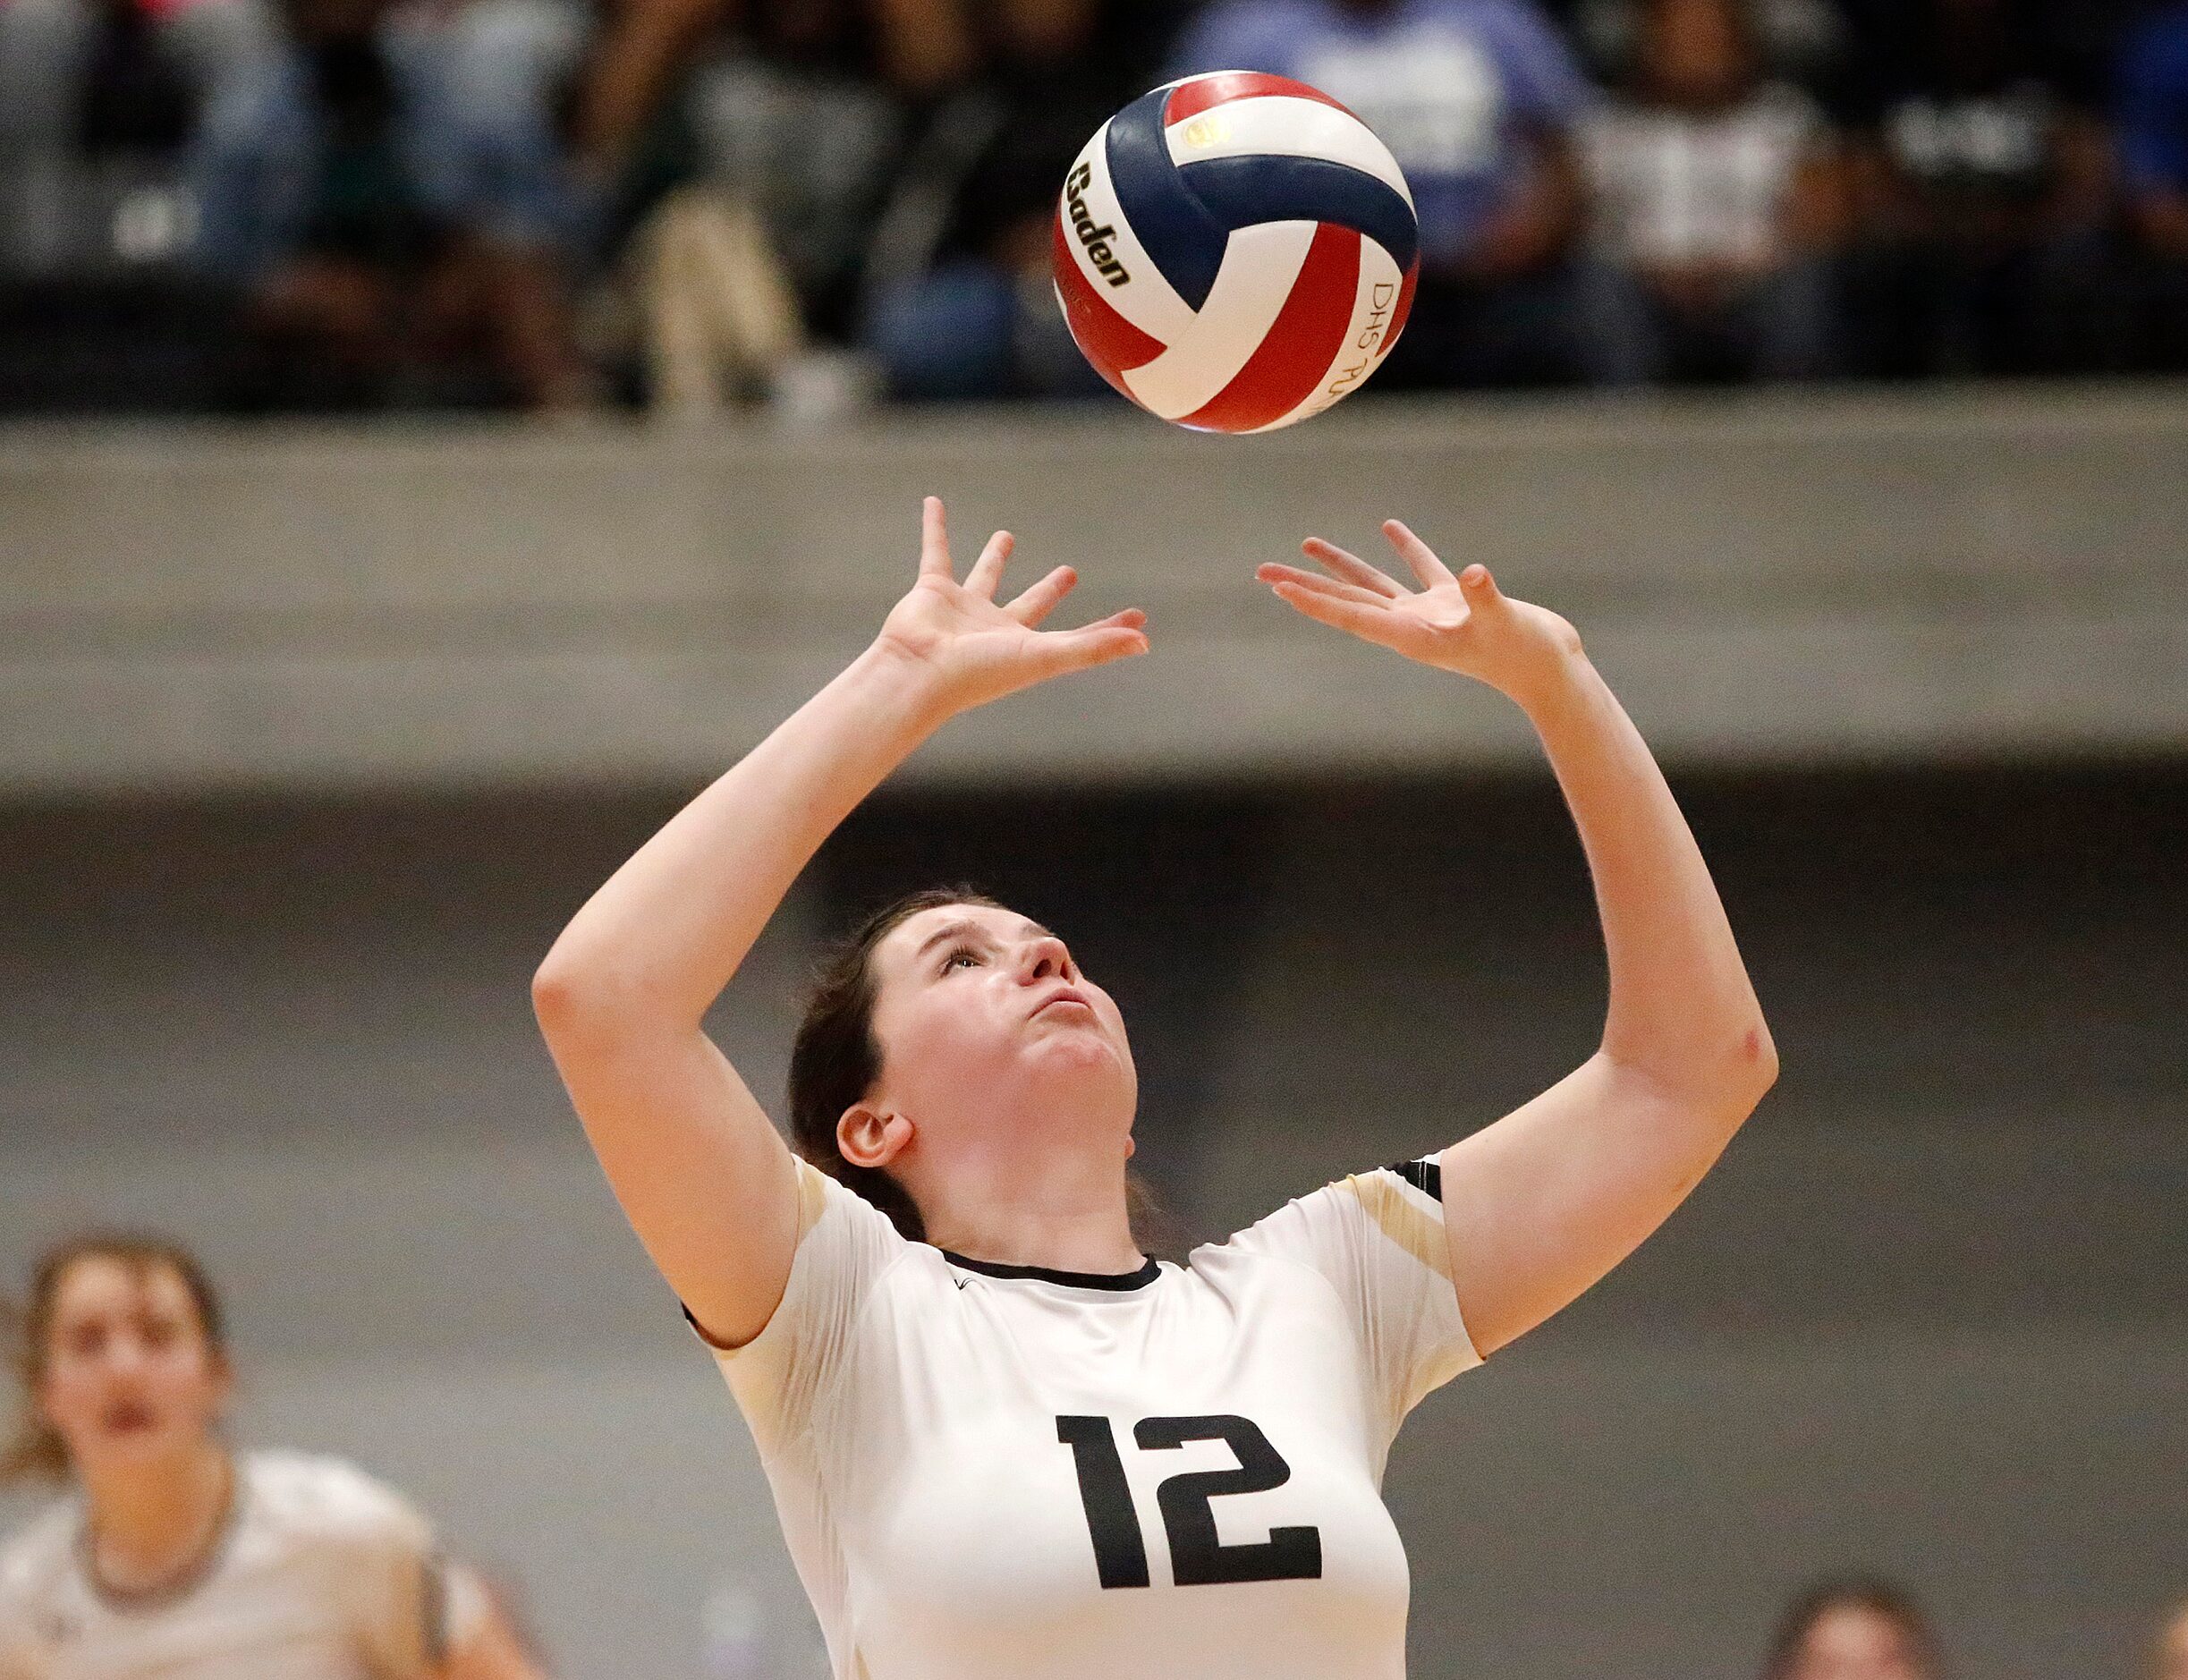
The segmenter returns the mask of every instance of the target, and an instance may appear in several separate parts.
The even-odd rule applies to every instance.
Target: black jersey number
[[[1212,1501],[1216,1497],[1266,1491],[1288,1481],[1291,1469],[1254,1421],[1234,1414],[1144,1418],[1133,1429],[1134,1442],[1141,1451],[1175,1449],[1192,1440],[1222,1440],[1239,1461],[1234,1469],[1182,1472],[1161,1481],[1156,1493],[1171,1552],[1174,1580],[1178,1586],[1321,1577],[1322,1557],[1319,1529],[1305,1524],[1271,1528],[1268,1540],[1225,1546],[1219,1541]],[[1057,1438],[1072,1448],[1101,1585],[1105,1588],[1147,1587],[1150,1580],[1147,1554],[1111,1421],[1104,1415],[1058,1416]]]

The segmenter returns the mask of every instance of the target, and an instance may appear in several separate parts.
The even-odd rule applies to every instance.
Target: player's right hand
[[[886,619],[875,649],[906,659],[920,672],[933,703],[947,716],[965,711],[1050,678],[1148,651],[1144,612],[1131,607],[1075,630],[1042,631],[1039,626],[1078,581],[1073,569],[1061,565],[1013,599],[998,605],[995,594],[1014,540],[1008,531],[995,532],[962,582],[956,580],[948,549],[943,505],[929,496],[925,499],[919,578]]]

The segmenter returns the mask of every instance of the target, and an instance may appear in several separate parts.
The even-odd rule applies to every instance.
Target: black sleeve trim
[[[1441,1167],[1438,1161],[1415,1159],[1393,1164],[1387,1169],[1440,1202],[1443,1199]]]

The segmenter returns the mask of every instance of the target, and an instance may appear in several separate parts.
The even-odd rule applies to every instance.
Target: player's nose
[[[1028,941],[1020,953],[1019,977],[1022,983],[1030,983],[1056,979],[1070,979],[1073,972],[1068,950],[1062,940],[1052,934],[1043,934]]]

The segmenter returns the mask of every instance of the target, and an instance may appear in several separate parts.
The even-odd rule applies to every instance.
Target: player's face
[[[873,1025],[883,1059],[882,1084],[887,1099],[923,1126],[988,1112],[996,1098],[1052,1091],[1060,1112],[1081,1110],[1089,1101],[1130,1122],[1136,1083],[1124,1024],[1114,999],[1080,970],[1062,939],[1016,912],[978,905],[946,905],[918,912],[890,931],[873,954],[877,986]]]
[[[1922,1656],[1895,1621],[1862,1606],[1848,1605],[1829,1609],[1815,1622],[1788,1672],[1788,1680],[1930,1680]]]
[[[70,1265],[57,1285],[38,1396],[42,1413],[63,1438],[78,1469],[118,1469],[160,1461],[202,1440],[216,1425],[227,1396],[230,1379],[224,1360],[209,1345],[188,1286],[171,1267],[132,1267],[117,1259],[92,1256]]]

